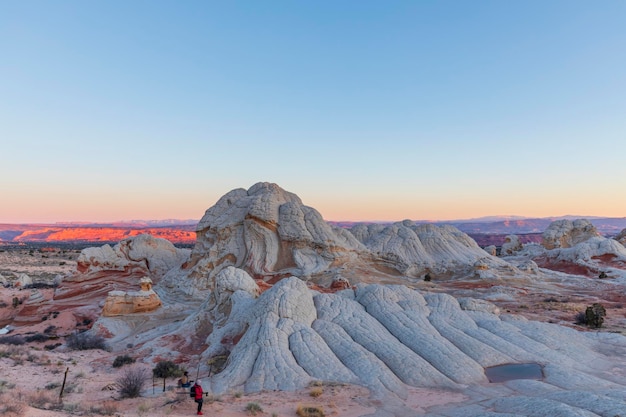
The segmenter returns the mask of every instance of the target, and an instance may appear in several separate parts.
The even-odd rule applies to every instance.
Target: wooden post
[[[69,370],[69,367],[67,367],[64,375],[64,379],[62,385],[59,397],[60,400],[62,397],[63,393],[66,382],[67,375]]]

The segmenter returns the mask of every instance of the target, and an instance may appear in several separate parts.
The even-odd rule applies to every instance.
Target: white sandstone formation
[[[152,281],[149,277],[144,277],[139,280],[140,286],[140,291],[110,291],[106,299],[102,311],[102,316],[107,317],[129,314],[150,312],[159,308],[163,304],[152,288]]]
[[[489,255],[493,256],[497,256],[497,247],[494,245],[488,245],[490,246],[486,246],[484,249]]]
[[[614,239],[616,240],[621,244],[625,246],[626,246],[626,229],[623,229]]]
[[[549,250],[557,248],[567,248],[572,247],[593,237],[599,236],[597,230],[592,223],[585,219],[578,219],[573,221],[565,219],[552,222],[542,235],[542,245]]]
[[[474,240],[466,234],[449,225],[438,226],[430,224],[416,224],[409,219],[386,226],[377,224],[371,225],[357,225],[350,230],[364,245],[374,253],[393,263],[395,268],[406,275],[418,277],[426,273],[437,275],[448,274],[464,271],[468,272],[475,263],[479,261],[491,268],[506,267],[506,262],[488,254],[476,244]]]
[[[82,250],[77,261],[77,270],[82,273],[102,271],[123,271],[132,267],[140,267],[153,274],[153,278],[158,278],[173,268],[178,267],[188,259],[190,250],[176,248],[172,243],[165,239],[153,237],[145,234],[128,238],[121,241],[113,247],[107,244],[100,247],[90,247]]]
[[[505,237],[505,241],[502,245],[501,250],[501,256],[508,256],[513,255],[517,252],[521,251],[523,247],[522,243],[517,235],[509,235]]]
[[[356,257],[358,252],[366,250],[348,231],[330,226],[315,209],[303,205],[299,197],[282,189],[278,185],[269,183],[257,183],[248,190],[236,189],[223,196],[213,207],[209,208],[197,226],[197,241],[188,264],[189,276],[193,278],[213,278],[224,268],[231,266],[246,270],[251,276],[267,280],[293,274],[304,278],[323,272],[335,263],[346,262]]]
[[[425,294],[400,285],[361,285],[355,290],[321,294],[310,290],[302,280],[293,277],[283,279],[255,299],[254,292],[236,291],[230,296],[235,299],[226,327],[233,322],[241,338],[233,346],[224,369],[207,380],[207,388],[217,394],[233,390],[252,392],[267,390],[292,390],[305,387],[313,380],[360,384],[381,395],[405,398],[408,386],[455,389],[482,399],[471,405],[444,405],[432,415],[459,416],[481,416],[510,407],[514,416],[549,415],[588,415],[597,409],[596,400],[610,393],[606,403],[611,411],[626,410],[625,387],[614,374],[617,365],[626,371],[626,360],[621,356],[626,350],[626,337],[617,334],[587,333],[548,323],[532,322],[517,316],[502,314],[493,303],[469,298],[456,299],[448,294]],[[500,364],[529,362],[544,366],[544,381],[512,381],[504,385],[488,386],[483,368]],[[533,404],[541,404],[548,414],[537,414]],[[482,390],[482,396],[475,393],[476,388]],[[203,355],[204,364],[211,355]],[[568,390],[578,395],[566,396]],[[488,394],[489,401],[482,400]]]
[[[17,279],[14,283],[15,288],[16,287],[23,287],[34,284],[33,283],[33,281],[31,277],[25,273],[21,273],[17,275]]]

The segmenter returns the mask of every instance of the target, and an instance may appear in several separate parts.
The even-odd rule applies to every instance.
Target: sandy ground
[[[163,393],[163,380],[147,380],[141,397],[132,399],[120,399],[114,383],[129,367],[138,366],[150,371],[149,365],[138,364],[117,368],[111,367],[115,355],[101,350],[48,352],[35,344],[18,346],[0,346],[0,375],[0,404],[14,406],[3,415],[10,416],[48,417],[74,415],[159,416],[184,416],[195,415],[196,405],[188,395],[188,389],[177,388],[175,379],[166,380],[166,391]],[[204,415],[229,417],[253,415],[245,409],[249,403],[257,403],[262,409],[258,416],[295,416],[299,405],[321,408],[327,416],[355,417],[371,414],[382,405],[381,401],[370,399],[368,390],[360,386],[338,385],[321,385],[322,393],[316,397],[310,396],[317,386],[291,393],[279,391],[245,395],[235,392],[217,397],[207,396],[203,409]],[[461,394],[429,389],[410,388],[410,393],[405,405],[418,413],[432,406],[465,400]],[[59,398],[66,370],[67,374],[63,398]],[[11,412],[12,408],[21,409],[21,412]]]

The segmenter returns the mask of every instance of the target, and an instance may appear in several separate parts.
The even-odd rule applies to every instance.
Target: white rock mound
[[[123,271],[131,267],[139,267],[144,268],[156,277],[160,277],[173,268],[178,267],[187,260],[190,252],[188,249],[179,249],[166,239],[157,238],[144,234],[124,239],[113,247],[107,244],[100,247],[90,247],[82,250],[77,261],[77,270],[81,273],[85,273],[101,271]]]
[[[542,245],[549,250],[557,248],[567,248],[575,246],[577,244],[588,240],[599,235],[598,231],[592,223],[585,219],[578,219],[573,221],[565,219],[552,222],[548,228],[544,232],[542,236]]]
[[[214,277],[224,268],[231,266],[246,270],[251,276],[267,280],[293,274],[299,276],[306,277],[323,272],[335,263],[342,263],[355,258],[357,253],[366,250],[348,231],[329,226],[315,209],[303,205],[299,197],[271,183],[257,183],[249,189],[236,189],[226,194],[212,207],[207,210],[197,227],[197,241],[187,268],[192,278]]]
[[[507,263],[487,253],[469,236],[450,225],[438,226],[430,224],[416,224],[412,221],[406,220],[386,226],[377,224],[371,225],[357,225],[350,229],[357,239],[374,253],[393,263],[398,270],[406,275],[418,277],[427,273],[431,275],[449,274],[471,270],[474,264],[480,262],[489,268],[507,267]]]
[[[521,251],[524,248],[518,236],[516,235],[507,235],[501,249],[501,256],[508,256],[513,255],[517,252]]]
[[[400,285],[361,285],[357,289],[321,294],[310,290],[302,280],[292,277],[282,280],[257,298],[247,291],[235,291],[231,297],[243,302],[245,308],[234,307],[224,326],[234,323],[241,339],[232,347],[224,369],[209,379],[208,389],[217,394],[233,390],[242,390],[249,393],[267,390],[292,390],[305,387],[313,380],[354,383],[366,386],[375,393],[405,398],[408,386],[449,388],[468,390],[487,385],[483,368],[500,364],[533,362],[544,366],[545,379],[535,383],[561,390],[577,390],[597,395],[625,389],[612,374],[617,366],[626,366],[620,352],[626,352],[626,338],[613,334],[605,336],[583,333],[553,324],[528,321],[520,317],[500,314],[499,309],[489,302],[467,298],[458,300],[447,294],[424,294]],[[548,392],[540,388],[533,393],[525,391],[517,399],[501,401],[519,410],[526,410],[530,401],[543,399]],[[553,410],[569,402],[564,398],[552,397],[548,409]],[[583,401],[571,409],[591,410],[592,403]],[[625,398],[615,398],[613,406],[626,407]],[[609,337],[613,349],[605,349]],[[599,351],[615,353],[609,358]],[[205,354],[203,364],[211,356]]]

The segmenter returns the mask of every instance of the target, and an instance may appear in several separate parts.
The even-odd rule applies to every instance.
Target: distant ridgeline
[[[177,244],[192,244],[196,241],[195,223],[169,224],[164,226],[150,225],[140,222],[122,224],[109,224],[105,225],[93,224],[0,224],[0,242],[7,243],[44,243],[83,242],[100,242],[104,243],[117,242],[126,238],[143,234],[148,234],[158,238],[163,238]]]

